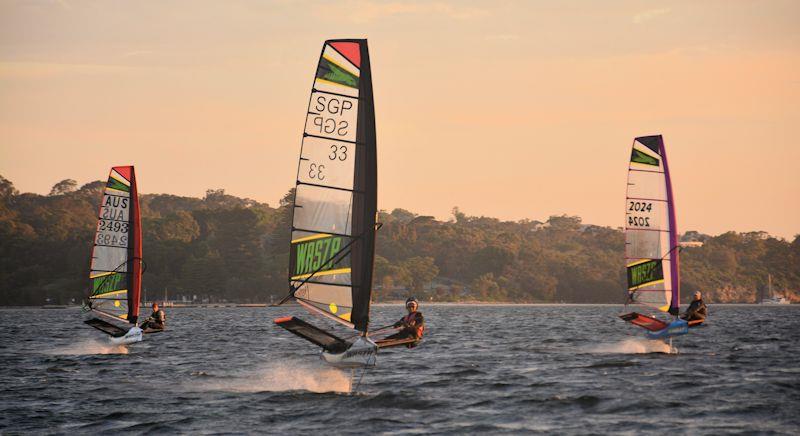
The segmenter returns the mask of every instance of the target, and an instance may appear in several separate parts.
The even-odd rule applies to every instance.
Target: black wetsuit
[[[418,340],[422,339],[425,327],[424,324],[424,318],[421,312],[415,311],[403,317],[403,318],[393,325],[394,328],[403,327],[399,332],[385,338],[386,340],[403,339],[414,338]]]
[[[689,307],[686,311],[681,318],[687,321],[702,320],[706,319],[707,313],[707,307],[702,299],[692,301]]]
[[[164,311],[159,309],[158,311],[154,311],[150,317],[142,324],[141,328],[144,329],[150,328],[151,329],[157,329],[162,330],[165,328],[165,324],[166,316]]]

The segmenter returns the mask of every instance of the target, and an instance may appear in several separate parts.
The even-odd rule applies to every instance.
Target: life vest
[[[160,309],[156,312],[153,312],[151,316],[154,322],[160,324],[165,325],[166,321],[166,315],[164,311]]]
[[[405,327],[409,330],[413,331],[416,338],[421,339],[423,336],[425,328],[424,323],[424,318],[421,323],[419,319],[422,315],[418,312],[413,312],[406,315],[402,318],[402,321],[405,326],[409,326],[413,323],[413,327]]]

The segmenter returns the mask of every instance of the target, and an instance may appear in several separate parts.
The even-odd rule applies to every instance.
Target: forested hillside
[[[620,230],[582,224],[579,217],[553,216],[545,222],[531,221],[508,222],[486,217],[471,217],[454,208],[452,220],[444,222],[401,209],[379,214],[383,227],[378,231],[374,298],[379,301],[401,298],[410,293],[436,301],[472,301],[616,303],[623,301],[625,282],[623,259],[624,239]],[[209,190],[203,199],[160,194],[141,195],[144,258],[147,266],[142,283],[151,296],[169,294],[170,298],[200,301],[266,302],[286,295],[291,199],[290,191],[276,207],[224,194],[224,190]],[[73,180],[61,181],[48,196],[17,192],[11,182],[0,176],[0,305],[31,305],[78,302],[86,295],[88,267],[99,199],[104,182],[92,182],[79,188]],[[767,273],[772,274],[775,291],[800,290],[800,236],[789,242],[760,232],[742,233],[730,232],[714,237],[688,231],[684,238],[705,243],[702,247],[683,248],[681,255],[684,300],[695,290],[702,289],[711,302],[752,302],[766,284]]]

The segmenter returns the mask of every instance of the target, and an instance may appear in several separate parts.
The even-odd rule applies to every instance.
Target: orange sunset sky
[[[274,204],[294,183],[307,102],[322,42],[327,38],[368,37],[374,81],[378,140],[379,208],[400,207],[446,220],[453,205],[472,215],[545,220],[550,214],[576,214],[588,223],[618,227],[623,223],[627,164],[633,136],[663,133],[675,184],[679,230],[710,232],[763,230],[789,239],[800,232],[800,151],[796,132],[800,126],[800,2],[794,1],[313,1],[0,1],[0,173],[22,191],[46,194],[53,184],[68,177],[83,183],[106,178],[110,165],[136,164],[140,192],[203,196],[207,188],[224,188],[228,193]]]

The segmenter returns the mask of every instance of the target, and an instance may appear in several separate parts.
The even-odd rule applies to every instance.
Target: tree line
[[[379,212],[379,221],[383,224],[377,235],[373,299],[379,301],[402,299],[410,294],[432,301],[557,302],[574,303],[622,303],[625,296],[624,237],[620,229],[586,225],[576,216],[552,216],[546,221],[523,220],[514,222],[467,215],[455,207],[452,218],[446,222],[400,209]],[[260,303],[280,300],[288,291],[288,262],[293,192],[289,191],[276,206],[229,195],[222,190],[208,190],[203,199],[162,194],[140,195],[145,269],[142,285],[151,297],[190,301]],[[67,304],[80,301],[87,296],[89,261],[104,182],[92,182],[79,187],[72,179],[57,183],[48,195],[17,192],[12,182],[0,176],[0,305]],[[694,290],[702,290],[712,302],[754,302],[763,291],[770,273],[775,290],[795,298],[794,290],[800,289],[800,235],[789,241],[760,232],[728,232],[715,237],[687,231],[682,238],[704,244],[681,249],[682,293],[685,301]]]

